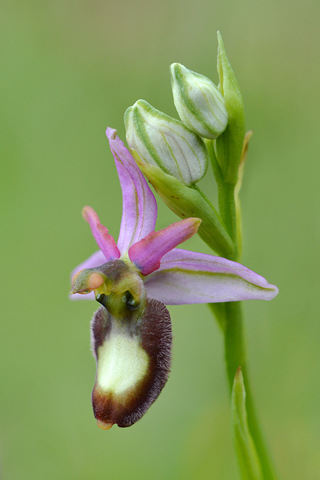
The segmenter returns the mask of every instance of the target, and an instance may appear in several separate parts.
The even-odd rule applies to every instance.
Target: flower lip
[[[136,321],[134,312],[128,312],[125,322],[117,320],[103,306],[95,313],[92,323],[92,348],[96,357],[97,365],[97,372],[95,385],[92,394],[93,411],[100,428],[107,429],[116,424],[120,427],[127,427],[132,425],[142,417],[159,395],[167,381],[170,369],[172,337],[170,314],[163,304],[155,300],[148,300],[146,307],[141,317]]]

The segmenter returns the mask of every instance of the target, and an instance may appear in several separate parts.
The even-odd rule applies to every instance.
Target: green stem
[[[218,191],[219,212],[222,220],[227,231],[233,241],[235,248],[232,260],[236,260],[238,255],[237,236],[236,205],[235,207],[235,185],[226,182],[224,178],[216,157],[214,149],[213,141],[207,141],[207,146],[213,172],[217,183]]]
[[[219,209],[222,220],[229,234],[235,245],[234,260],[237,260],[238,255],[237,236],[236,212],[235,203],[235,193],[234,195],[235,186],[230,184],[224,183],[219,189]]]
[[[224,334],[225,353],[226,367],[230,391],[232,391],[235,375],[238,368],[240,365],[243,375],[246,394],[246,405],[248,426],[257,451],[265,480],[275,480],[275,476],[271,462],[265,445],[255,409],[248,376],[245,341],[243,329],[243,324],[241,302],[229,302],[217,304],[209,304]],[[237,220],[237,216],[235,200],[235,185],[226,182],[224,178],[215,154],[213,142],[208,140],[207,146],[214,175],[217,183],[218,189],[219,212],[222,220],[235,246],[235,251],[232,260],[238,261],[239,252],[238,247]]]
[[[241,302],[229,302],[218,304],[208,304],[214,313],[224,333],[225,355],[227,373],[230,392],[231,393],[236,372],[240,365],[243,375],[246,393],[246,403],[247,417],[249,429],[257,451],[265,480],[275,480],[276,478],[263,437],[257,416],[250,386],[247,363],[245,341],[243,329],[243,324]]]

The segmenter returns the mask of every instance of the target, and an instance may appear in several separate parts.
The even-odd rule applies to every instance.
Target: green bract
[[[220,82],[220,88],[224,98],[229,118],[227,127],[223,134],[216,139],[216,151],[217,159],[223,174],[224,179],[227,183],[235,185],[237,181],[239,164],[242,150],[245,132],[245,122],[243,101],[237,80],[227,57],[222,38],[218,31],[218,58],[217,65]]]
[[[206,146],[203,140],[197,135],[190,130],[181,122],[159,111],[154,108],[144,100],[139,100],[131,107],[129,107],[125,113],[125,122],[127,142],[132,152],[136,152],[141,160],[146,163],[160,167],[165,173],[171,175],[186,185],[191,185],[200,180],[206,172],[208,164],[208,154]]]
[[[231,239],[223,225],[219,216],[216,210],[210,201],[201,191],[197,186],[189,187],[183,184],[173,177],[163,172],[159,167],[152,165],[143,163],[135,153],[135,159],[144,175],[153,186],[166,205],[177,215],[181,218],[195,217],[198,216],[202,221],[199,227],[198,232],[200,236],[213,250],[227,258],[232,258],[234,253],[234,246]]]
[[[219,90],[210,79],[202,75],[189,70],[179,63],[175,63],[170,66],[172,91],[173,95],[174,103],[181,120],[194,132],[200,136],[209,139],[216,139],[225,129],[228,122],[228,114],[223,96]]]
[[[264,477],[262,476],[261,467],[254,443],[250,434],[247,422],[247,415],[245,402],[246,394],[243,379],[243,377],[240,366],[235,376],[235,378],[232,392],[231,403],[232,431],[234,444],[242,480],[263,480]]]

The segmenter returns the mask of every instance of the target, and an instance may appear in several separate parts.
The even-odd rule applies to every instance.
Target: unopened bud
[[[172,91],[175,106],[180,117],[184,124],[199,136],[209,139],[216,139],[225,129],[228,122],[228,115],[223,95],[212,81],[206,77],[190,70],[178,63],[175,63],[170,66]]]
[[[184,184],[189,186],[200,180],[206,172],[208,164],[208,153],[204,141],[181,122],[157,110],[145,101],[139,100],[133,106],[128,108],[125,114],[125,118],[126,136],[128,144],[133,154],[137,155],[143,162],[158,166],[166,173],[176,178]]]

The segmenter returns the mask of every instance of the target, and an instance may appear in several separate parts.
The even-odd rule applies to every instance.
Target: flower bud
[[[228,115],[223,95],[210,79],[202,75],[192,71],[180,64],[175,63],[170,66],[171,76],[171,81],[174,103],[181,120],[194,132],[200,136],[209,139],[216,139],[225,129],[228,122]]]
[[[203,140],[186,127],[183,123],[157,110],[145,101],[139,100],[131,107],[129,107],[125,113],[125,122],[127,142],[132,152],[139,156],[143,162],[158,166],[166,173],[176,178],[185,185],[191,185],[200,180],[206,172],[208,164],[208,154],[206,146]]]

